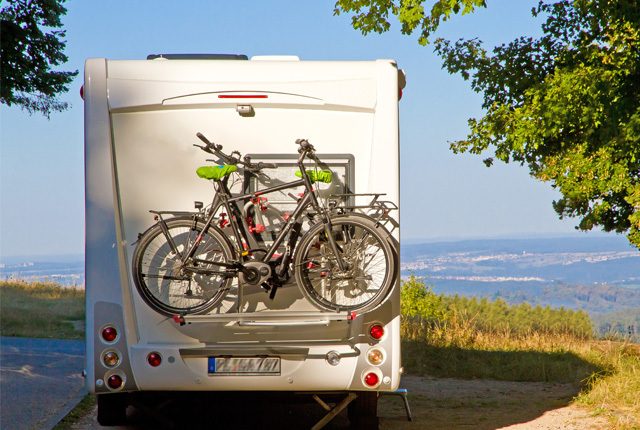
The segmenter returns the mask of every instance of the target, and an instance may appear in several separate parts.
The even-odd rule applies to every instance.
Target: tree
[[[424,280],[411,275],[409,280],[400,282],[402,286],[401,293],[401,315],[411,318],[417,318],[423,321],[434,319],[442,319],[443,314],[440,308],[442,298],[433,293],[431,285],[427,286]]]
[[[61,17],[67,13],[63,4],[65,0],[8,0],[6,5],[0,10],[0,35],[1,55],[0,102],[10,106],[15,104],[31,113],[40,112],[48,118],[53,111],[62,111],[68,108],[68,103],[57,100],[56,95],[69,90],[69,85],[78,72],[52,71],[52,67],[65,63],[69,58],[63,53],[66,43],[64,30],[50,30],[62,27]]]
[[[541,3],[532,10],[533,16],[545,18],[542,26],[543,34],[540,38],[522,37],[487,51],[477,39],[452,42],[440,39],[435,42],[436,51],[444,61],[444,67],[451,73],[460,73],[465,80],[470,80],[473,91],[483,93],[484,118],[469,120],[470,132],[466,139],[450,144],[454,153],[470,152],[478,155],[492,149],[494,155],[484,159],[485,164],[490,167],[495,159],[527,165],[532,176],[540,180],[550,182],[563,196],[552,204],[560,217],[575,217],[580,219],[577,229],[590,230],[598,225],[608,232],[626,233],[630,242],[640,249],[640,2],[636,0],[564,0],[551,3]],[[375,2],[377,10],[384,10],[379,3],[390,5],[389,1]],[[359,22],[377,18],[365,15]],[[387,15],[381,14],[377,20],[384,22]],[[415,0],[414,8],[423,1]],[[368,28],[377,31],[370,23]]]
[[[389,13],[397,17],[401,25],[401,33],[408,35],[418,28],[420,29],[419,43],[425,46],[428,42],[428,38],[438,27],[441,21],[447,21],[454,14],[460,13],[464,15],[474,11],[476,7],[486,7],[485,0],[439,0],[432,6],[430,14],[425,14],[424,0],[338,0],[334,9],[334,15],[338,15],[342,12],[356,14],[352,16],[352,28],[359,30],[365,35],[373,31],[379,33],[390,30]]]

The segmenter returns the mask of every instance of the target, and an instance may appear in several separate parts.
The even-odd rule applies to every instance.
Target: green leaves
[[[451,41],[436,38],[435,51],[443,59],[443,68],[468,80],[473,90],[483,94],[484,118],[469,120],[470,132],[466,139],[451,143],[450,148],[455,153],[482,154],[491,148],[493,155],[483,159],[488,168],[496,160],[526,164],[533,177],[548,182],[562,193],[562,198],[552,204],[559,216],[580,218],[578,229],[588,230],[600,225],[604,231],[626,232],[630,242],[640,248],[640,6],[639,0],[610,1],[605,0],[563,0],[550,3],[540,2],[531,15],[543,19],[541,38],[522,37],[488,51],[478,39]],[[418,42],[424,46],[441,22],[457,14],[466,14],[486,5],[484,0],[437,0],[428,13],[422,0],[337,0],[334,13],[353,13],[352,25],[363,33],[389,31],[390,15],[397,16],[403,34],[420,33]]]
[[[0,102],[9,106],[16,104],[31,113],[40,112],[49,117],[52,112],[68,109],[68,103],[59,101],[55,95],[69,90],[68,85],[79,72],[52,71],[53,67],[64,64],[68,59],[64,53],[65,43],[65,31],[53,30],[62,27],[60,17],[67,12],[63,6],[64,0],[38,0],[30,1],[8,0],[0,11],[0,41],[2,53],[0,64],[2,72],[0,79]]]
[[[424,46],[429,43],[428,38],[438,27],[441,21],[447,21],[454,14],[462,13],[462,15],[473,12],[476,7],[486,7],[485,0],[439,0],[432,7],[430,13],[425,13],[424,0],[338,0],[335,5],[334,16],[343,13],[353,13],[352,20],[353,28],[361,31],[364,36],[371,32],[382,33],[388,31],[391,25],[389,21],[389,14],[396,16],[401,26],[401,33],[411,35],[416,30],[420,32],[419,43]]]
[[[401,298],[401,314],[406,317],[422,319],[422,320],[439,319],[443,316],[442,310],[440,308],[442,298],[436,295],[431,291],[432,286],[426,286],[425,281],[412,275],[408,281],[402,281]]]
[[[441,40],[436,41],[436,52],[443,58],[444,66],[450,73],[460,73],[465,80],[470,80],[473,90],[483,93],[486,112],[483,118],[469,120],[470,132],[467,139],[452,143],[450,148],[456,153],[468,152],[480,154],[491,148],[496,158],[505,162],[515,161],[528,166],[532,176],[551,183],[564,196],[553,204],[559,217],[581,217],[578,228],[586,231],[600,225],[605,231],[628,232],[629,241],[640,248],[640,198],[637,191],[640,184],[640,57],[639,41],[640,17],[637,2],[615,3],[583,0],[565,1],[540,5],[533,15],[549,14],[543,26],[544,34],[540,39],[520,38],[508,44],[497,47],[489,54],[477,40],[460,40],[454,44]],[[484,161],[489,166],[492,160],[491,156]]]

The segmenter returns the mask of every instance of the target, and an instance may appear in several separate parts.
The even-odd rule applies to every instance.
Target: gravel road
[[[84,368],[84,341],[0,337],[0,428],[13,430],[30,429],[50,429],[74,407],[85,395],[86,391],[81,373]]]

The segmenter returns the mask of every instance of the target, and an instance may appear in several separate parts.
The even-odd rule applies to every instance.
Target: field
[[[85,289],[73,288],[62,288],[56,284],[39,282],[31,283],[20,281],[2,281],[0,285],[0,335],[11,337],[31,337],[80,340],[84,339],[85,301]]]

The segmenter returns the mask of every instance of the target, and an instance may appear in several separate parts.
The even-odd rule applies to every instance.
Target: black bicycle
[[[198,212],[153,211],[158,222],[139,237],[133,259],[133,276],[136,287],[144,300],[157,311],[167,316],[206,313],[226,298],[236,278],[240,289],[243,285],[262,286],[273,300],[278,288],[289,280],[291,267],[303,295],[320,310],[333,312],[350,311],[366,312],[375,309],[384,301],[394,282],[396,260],[390,241],[390,234],[377,218],[349,212],[348,208],[322,205],[313,184],[317,182],[331,183],[331,171],[318,170],[314,147],[305,139],[297,140],[299,156],[298,161],[300,179],[247,194],[232,195],[228,183],[230,175],[241,167],[245,174],[259,174],[262,169],[278,167],[268,163],[253,163],[249,157],[242,158],[236,150],[230,155],[222,152],[222,146],[210,142],[200,133],[196,134],[206,145],[194,145],[208,153],[217,155],[224,164],[198,168],[197,173],[201,178],[212,181],[216,192],[212,204],[205,209],[197,203]],[[248,207],[260,214],[263,195],[301,186],[305,188],[293,212],[276,223],[280,229],[268,246],[259,243],[255,235],[265,232],[256,227],[246,213]],[[308,171],[303,163],[306,159],[316,161],[316,168]],[[301,227],[306,220],[311,225],[303,236]]]

